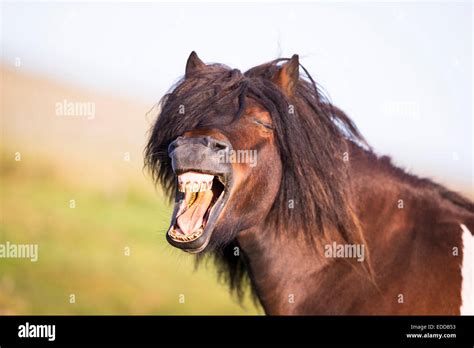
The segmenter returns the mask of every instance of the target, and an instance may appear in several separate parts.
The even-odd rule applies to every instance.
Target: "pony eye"
[[[262,120],[254,119],[253,122],[266,128],[270,130],[273,130],[274,129],[273,126],[267,123],[260,121]]]

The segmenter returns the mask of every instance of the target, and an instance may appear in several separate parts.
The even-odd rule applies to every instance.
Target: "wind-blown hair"
[[[218,64],[209,65],[189,78],[182,79],[161,99],[159,116],[151,131],[145,151],[145,164],[151,171],[154,178],[172,199],[176,189],[176,180],[167,151],[169,143],[187,131],[210,128],[219,129],[219,125],[227,125],[240,117],[245,109],[246,97],[255,101],[269,112],[273,122],[276,144],[282,163],[283,173],[279,193],[266,220],[279,233],[301,233],[322,252],[318,246],[324,241],[333,240],[355,244],[364,242],[359,223],[353,211],[351,188],[347,162],[344,161],[349,142],[368,147],[367,143],[354,124],[347,116],[328,101],[304,67],[305,76],[300,76],[294,95],[290,98],[271,80],[279,68],[279,63],[289,59],[283,58],[255,67],[244,73]],[[242,285],[247,273],[246,257],[236,258],[232,255],[232,247],[238,243],[234,240],[224,248],[213,252],[222,267],[221,272],[229,281],[232,289],[242,296]],[[293,201],[294,207],[289,210],[288,203]]]

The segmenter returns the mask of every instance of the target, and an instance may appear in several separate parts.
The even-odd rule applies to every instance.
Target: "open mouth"
[[[196,253],[201,251],[208,245],[213,229],[226,202],[227,201],[230,183],[229,176],[217,174],[205,173],[201,173],[194,171],[188,171],[178,175],[178,190],[171,225],[167,234],[167,239],[172,245],[192,253]]]

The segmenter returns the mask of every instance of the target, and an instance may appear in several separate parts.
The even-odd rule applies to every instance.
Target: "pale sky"
[[[413,173],[427,175],[448,184],[452,188],[473,186],[473,131],[472,85],[473,5],[469,0],[451,3],[412,2],[367,3],[349,2],[282,3],[159,3],[109,2],[105,3],[9,2],[2,4],[2,62],[11,65],[20,57],[23,69],[90,89],[140,100],[153,105],[183,73],[186,59],[194,49],[204,61],[222,63],[243,70],[278,57],[299,53],[301,62],[328,93],[334,104],[346,111],[359,127],[377,153],[391,155],[395,162]]]

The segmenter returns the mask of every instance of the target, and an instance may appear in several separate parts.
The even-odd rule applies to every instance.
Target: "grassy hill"
[[[226,286],[218,282],[216,272],[212,264],[204,265],[195,270],[194,257],[171,247],[165,240],[165,233],[172,210],[159,190],[155,190],[150,180],[142,170],[142,151],[150,121],[147,114],[150,105],[143,105],[134,101],[94,93],[2,66],[2,103],[1,110],[2,132],[0,183],[0,243],[38,244],[40,258],[34,263],[28,259],[0,258],[0,314],[252,314],[259,313],[254,304],[247,300],[242,307],[231,298]],[[95,103],[97,114],[93,120],[60,117],[54,113],[56,103],[65,99],[75,101],[90,101]],[[15,161],[16,152],[21,153],[21,161]],[[124,153],[128,153],[131,159],[124,161]],[[70,303],[71,295],[75,296],[75,303]],[[72,199],[76,208],[69,207]]]

